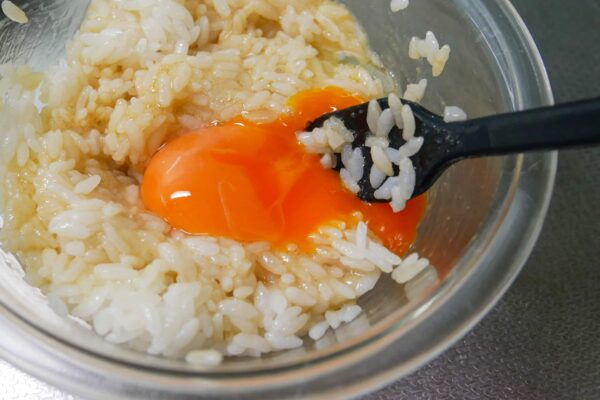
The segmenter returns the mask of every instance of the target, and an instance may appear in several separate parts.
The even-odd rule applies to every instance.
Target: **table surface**
[[[561,153],[555,194],[541,238],[524,270],[507,294],[487,317],[470,333],[442,355],[412,375],[368,396],[362,400],[423,399],[502,400],[564,399],[593,400],[600,398],[600,267],[600,172],[596,166],[600,164],[600,150],[575,150]],[[547,66],[557,102],[600,95],[600,0],[579,0],[572,2],[561,0],[512,0],[534,36]],[[5,400],[70,400],[75,398],[36,380],[0,360],[0,397]]]

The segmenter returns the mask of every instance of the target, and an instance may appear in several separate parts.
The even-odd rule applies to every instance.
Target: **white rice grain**
[[[360,187],[358,184],[357,180],[354,179],[351,174],[347,169],[344,168],[340,170],[340,176],[345,187],[351,192],[355,194],[359,192],[360,191]]]
[[[294,275],[289,273],[281,276],[281,279],[283,283],[288,285],[292,285],[295,283],[296,279]]]
[[[332,240],[331,246],[341,254],[348,257],[356,259],[362,259],[363,255],[356,245],[352,242],[344,240]],[[338,270],[336,269],[330,269],[330,274]],[[344,274],[341,272],[340,276]]]
[[[369,128],[371,132],[376,133],[378,126],[378,122],[382,112],[381,108],[379,104],[376,100],[371,100],[368,105],[367,116],[367,123]]]
[[[402,136],[404,140],[408,142],[408,141],[414,137],[416,130],[416,124],[414,115],[412,109],[410,105],[406,104],[402,108],[401,112],[403,123],[404,128],[402,132]]]
[[[413,253],[406,258],[392,273],[392,278],[398,283],[402,284],[407,282],[411,280],[424,270],[429,266],[429,261],[424,258],[419,258],[417,254]]]
[[[355,238],[355,243],[359,253],[359,254],[363,255],[366,250],[368,241],[368,228],[366,224],[362,220],[357,224]]]
[[[299,337],[291,335],[287,336],[276,332],[268,332],[265,334],[265,338],[274,349],[279,350],[285,350],[297,348],[302,346],[303,342]]]
[[[88,194],[97,188],[101,181],[101,177],[98,175],[93,175],[78,183],[74,188],[74,192],[78,194]]]
[[[337,329],[341,324],[343,322],[340,315],[339,311],[327,311],[325,314],[326,321],[332,329]]]
[[[356,285],[355,289],[358,296],[361,296],[372,290],[375,286],[380,278],[381,272],[378,268],[372,272],[361,277]]]
[[[185,357],[186,361],[192,365],[197,366],[215,367],[221,364],[223,359],[223,355],[219,352],[213,349],[207,350],[196,350],[188,352]]]
[[[467,115],[464,110],[458,107],[454,106],[446,106],[444,110],[444,121],[449,123],[454,122],[458,122],[467,120]]]
[[[411,59],[418,60],[421,56],[421,55],[419,51],[419,38],[417,37],[412,37],[409,42],[409,50],[408,54]]]
[[[68,254],[76,257],[83,256],[85,252],[85,245],[83,242],[79,241],[72,241],[74,242],[70,242],[65,245],[65,252]]]
[[[19,145],[17,152],[16,161],[17,159],[17,164],[19,167],[23,167],[27,162],[29,159],[29,148],[28,144],[24,142]]]
[[[231,9],[230,8],[227,0],[212,0],[213,5],[218,14],[222,17],[225,18],[229,17],[231,13]]]
[[[329,147],[335,152],[339,151],[344,144],[346,144],[346,141],[344,137],[340,133],[335,130],[331,129],[327,129],[325,130]]]
[[[269,252],[265,252],[259,259],[259,262],[261,266],[270,272],[276,275],[281,275],[286,274],[287,270],[283,264],[282,260],[274,254]]]
[[[448,61],[450,57],[451,50],[449,45],[445,45],[435,53],[432,57],[430,61],[432,68],[432,76],[436,77],[440,76],[443,72]]]
[[[368,147],[372,147],[377,146],[383,148],[387,148],[389,145],[389,141],[387,138],[374,136],[370,136],[366,138],[365,142],[365,146]]]
[[[348,170],[356,182],[360,181],[362,178],[364,173],[365,161],[361,149],[357,147],[357,148],[353,150],[350,158],[345,166]]]
[[[395,122],[394,116],[392,110],[388,108],[388,109],[383,110],[378,120],[377,125],[377,129],[374,133],[380,137],[387,137],[394,126]]]
[[[397,213],[401,211],[406,207],[406,203],[407,199],[403,193],[404,191],[403,186],[398,185],[392,188],[391,196],[391,200],[390,204],[393,212]]]
[[[370,241],[368,247],[367,258],[375,264],[385,273],[392,273],[392,266],[397,265],[401,262],[400,257],[393,253],[389,250],[380,244]]]
[[[22,10],[10,0],[3,0],[1,4],[1,8],[6,17],[15,22],[22,24],[26,24],[29,20],[27,16],[23,10]]]
[[[287,309],[288,305],[287,299],[284,295],[281,290],[274,288],[269,291],[268,301],[270,302],[270,307],[276,314],[281,314]]]
[[[244,286],[242,287],[236,288],[233,293],[234,297],[241,300],[245,299],[253,294],[254,290],[252,287],[248,286]]]
[[[391,2],[390,7],[392,12],[397,12],[406,9],[409,5],[409,0],[391,0]]]
[[[338,280],[334,279],[330,279],[328,282],[329,287],[338,295],[343,298],[348,300],[352,300],[357,297],[352,287]]]
[[[358,259],[345,256],[340,257],[340,261],[343,265],[358,271],[367,272],[371,272],[375,270],[376,266],[369,261],[365,259]]]
[[[386,152],[381,148],[377,146],[371,148],[371,155],[373,162],[377,169],[383,173],[388,176],[393,176],[394,172],[392,164],[388,157]]]
[[[94,268],[94,272],[99,278],[110,281],[114,281],[134,279],[137,277],[137,272],[128,267],[127,265],[118,263],[114,263],[112,264],[99,264]]]
[[[320,160],[320,164],[326,169],[330,169],[335,168],[335,162],[336,160],[334,155],[330,153],[326,153],[328,154],[323,155]]]
[[[347,305],[340,311],[342,312],[341,317],[342,321],[347,323],[351,322],[362,312],[362,308],[360,306],[356,305]]]
[[[383,183],[387,177],[388,176],[376,167],[378,166],[373,165],[370,171],[369,180],[370,184],[373,189],[378,189]]]
[[[285,295],[292,303],[300,306],[304,306],[308,307],[313,306],[317,303],[317,299],[307,293],[303,290],[295,287],[289,287],[285,289]]]
[[[380,187],[374,192],[374,196],[376,199],[383,200],[391,200],[391,191],[394,186],[398,183],[399,179],[400,178],[394,177],[390,177],[383,183],[381,187]]]
[[[440,44],[432,31],[428,31],[424,39],[419,39],[418,37],[414,37],[410,40],[409,47],[409,57],[413,59],[426,58],[429,63],[432,67],[432,75],[435,77],[441,75],[449,58],[451,49],[449,45],[445,45],[440,48]]]
[[[403,124],[402,111],[402,103],[400,99],[396,94],[393,93],[388,96],[388,102],[389,108],[392,112],[394,119],[396,125],[398,129],[402,130],[404,126]]]
[[[416,84],[411,84],[407,85],[407,88],[405,92],[404,97],[406,100],[411,101],[418,103],[423,99],[427,86],[427,79],[422,79]]]
[[[197,43],[198,48],[201,49],[209,43],[210,37],[210,24],[209,20],[207,16],[202,16],[198,21],[198,25],[200,29],[198,36]]]
[[[424,137],[413,137],[408,140],[405,144],[400,147],[397,154],[397,158],[391,160],[398,165],[400,165],[400,160],[405,158],[412,157],[418,153],[422,147],[424,143]]]
[[[322,338],[330,327],[330,324],[328,320],[325,320],[320,322],[313,325],[309,331],[308,335],[312,339],[316,341]]]
[[[236,299],[225,299],[219,303],[219,311],[224,315],[226,315],[241,318],[253,318],[258,316],[257,309],[248,302],[242,300]]]
[[[261,336],[243,333],[239,333],[233,337],[232,342],[233,348],[237,349],[241,348],[247,350],[255,350],[260,353],[265,353],[270,352],[272,348],[268,341]]]
[[[198,257],[207,257],[216,256],[221,250],[219,245],[214,241],[209,238],[195,237],[190,237],[185,239],[184,239],[183,243]]]

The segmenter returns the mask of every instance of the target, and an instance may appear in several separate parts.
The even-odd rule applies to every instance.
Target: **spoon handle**
[[[595,145],[600,144],[600,98],[594,98],[560,105],[481,118],[458,123],[449,124],[449,128],[461,138],[462,145],[457,147],[459,154],[453,154],[453,157],[460,158],[517,153],[529,151],[558,149],[576,146]]]

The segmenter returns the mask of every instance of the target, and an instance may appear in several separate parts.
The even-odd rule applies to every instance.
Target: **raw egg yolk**
[[[308,123],[323,114],[360,103],[364,100],[337,88],[328,88],[301,92],[289,101],[294,112],[270,124],[256,124],[240,119],[219,126],[206,128],[185,134],[169,142],[154,155],[145,171],[141,188],[141,195],[146,208],[165,219],[172,227],[189,233],[226,237],[244,242],[267,241],[279,248],[293,243],[304,249],[311,249],[309,235],[325,224],[335,221],[353,222],[355,213],[361,212],[370,229],[393,251],[400,253],[406,251],[415,238],[416,227],[424,213],[426,199],[422,197],[409,201],[405,210],[395,215],[387,204],[365,204],[344,188],[336,171],[323,169],[318,155],[308,154],[297,141],[295,133],[305,128]]]

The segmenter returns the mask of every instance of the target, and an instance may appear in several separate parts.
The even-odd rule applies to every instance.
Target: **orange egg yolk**
[[[419,197],[408,202],[405,210],[395,215],[388,204],[365,204],[343,186],[337,172],[322,168],[319,155],[308,154],[297,141],[296,132],[303,130],[309,122],[323,114],[364,102],[337,87],[300,92],[289,101],[293,112],[270,124],[256,124],[240,119],[214,127],[205,128],[183,135],[169,142],[154,155],[145,171],[141,188],[141,195],[146,208],[162,217],[173,227],[191,234],[227,237],[244,242],[267,241],[280,249],[292,243],[308,251],[311,247],[309,235],[325,224],[335,221],[354,223],[356,212],[360,212],[370,228],[389,249],[400,254],[406,251],[415,238],[417,226],[424,213],[426,202],[425,197]]]

